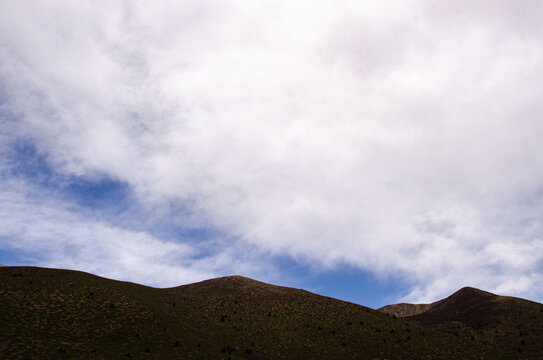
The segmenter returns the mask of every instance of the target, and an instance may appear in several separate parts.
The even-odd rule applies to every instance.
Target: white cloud
[[[44,266],[66,268],[82,270],[113,278],[141,282],[152,285],[171,286],[207,278],[217,274],[217,267],[202,267],[191,257],[197,252],[190,245],[158,239],[147,233],[135,231],[112,225],[94,218],[88,214],[73,212],[73,204],[59,203],[57,199],[38,193],[29,185],[22,182],[9,181],[4,183],[0,195],[0,245],[3,249],[21,253],[31,261]],[[206,261],[211,265],[212,259]]]
[[[474,5],[470,2],[401,1],[392,5],[379,2],[268,2],[254,3],[206,1],[195,3],[167,2],[151,7],[144,1],[132,5],[7,2],[0,18],[1,65],[0,76],[8,109],[21,116],[16,125],[9,124],[10,135],[31,138],[60,172],[87,176],[100,172],[129,183],[143,203],[153,207],[166,201],[189,201],[198,220],[228,234],[234,248],[245,243],[274,254],[288,254],[300,260],[332,267],[344,262],[383,275],[399,273],[415,285],[410,300],[442,295],[467,283],[484,288],[511,289],[503,284],[539,273],[541,262],[541,207],[538,202],[543,175],[543,160],[538,151],[543,128],[541,116],[542,32],[539,23],[523,14],[540,14],[542,5],[527,1],[511,7],[504,1]],[[531,296],[541,300],[543,293],[530,292]],[[517,291],[528,294],[527,286]]]

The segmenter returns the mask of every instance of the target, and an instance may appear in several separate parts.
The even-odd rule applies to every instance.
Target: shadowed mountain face
[[[317,295],[301,290],[276,286],[237,276],[220,278],[168,289],[159,289],[101,278],[83,272],[25,267],[2,267],[0,271],[0,353],[3,359],[248,359],[511,359],[519,357],[498,350],[475,341],[428,329],[361,306]]]
[[[378,311],[401,318],[416,315],[424,312],[431,308],[432,304],[418,304],[402,303],[398,303],[400,304],[388,305],[378,309]]]
[[[512,297],[500,296],[473,288],[465,287],[445,299],[429,304],[423,304],[425,311],[416,313],[412,310],[421,305],[411,304],[404,304],[390,305],[379,309],[380,311],[406,315],[401,317],[410,322],[429,328],[452,334],[461,338],[473,338],[478,341],[509,351],[515,351],[523,356],[538,359],[543,358],[543,304]],[[406,308],[412,311],[401,311]]]
[[[489,297],[496,296],[496,295],[473,288],[469,287],[464,287],[447,298],[436,302],[425,304],[418,304],[402,303],[384,306],[378,309],[379,311],[402,318],[418,315],[426,312],[434,308],[445,308],[455,303],[460,303],[464,306],[465,305],[469,306]]]

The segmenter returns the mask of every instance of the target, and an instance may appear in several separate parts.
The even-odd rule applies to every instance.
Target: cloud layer
[[[537,20],[543,6],[531,1],[511,2],[426,1],[374,2],[261,2],[253,4],[235,1],[165,2],[151,8],[144,1],[128,4],[95,3],[91,4],[10,2],[0,16],[0,75],[4,130],[8,138],[30,141],[58,174],[90,179],[107,176],[127,184],[143,209],[164,209],[175,203],[186,211],[167,213],[182,226],[215,229],[225,236],[220,241],[225,248],[240,249],[247,245],[263,256],[286,255],[319,269],[348,265],[374,272],[379,276],[401,276],[413,286],[408,300],[431,300],[465,284],[543,300],[541,268],[543,257],[542,214],[543,159],[538,152],[543,132],[541,94],[543,54],[543,30]],[[118,254],[143,253],[159,256],[148,261],[159,265],[163,251],[197,252],[200,245],[180,239],[164,245],[163,240],[106,230],[103,239],[113,239]],[[38,245],[42,238],[18,233],[29,203],[10,200],[15,190],[7,188],[3,193],[6,226],[28,241]],[[99,244],[91,241],[101,254],[109,254],[111,243]],[[76,234],[60,248],[90,237]],[[53,223],[68,223],[69,215],[58,214]],[[13,211],[16,202],[22,204],[22,212]],[[87,258],[102,257],[92,251]]]

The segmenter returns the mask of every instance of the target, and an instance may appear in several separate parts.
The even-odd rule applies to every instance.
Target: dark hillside
[[[436,303],[430,310],[421,314],[406,318],[406,320],[425,326],[453,333],[458,333],[464,337],[473,337],[478,340],[506,350],[516,351],[523,354],[538,359],[543,359],[543,304],[538,303],[518,298],[495,295],[491,293],[468,287],[460,290],[449,297]]]
[[[512,354],[508,355],[470,339],[462,339],[453,335],[423,328],[358,305],[321,296],[301,290],[270,285],[238,276],[220,278],[168,289],[159,289],[101,278],[83,272],[26,267],[2,267],[0,271],[0,351],[3,359],[265,359],[510,359],[519,358]]]
[[[419,314],[424,312],[431,308],[432,304],[418,304],[402,303],[397,304],[389,305],[377,309],[377,310],[387,314],[402,318]]]
[[[404,317],[404,319],[422,326],[451,334],[466,339],[473,339],[509,351],[515,351],[523,356],[538,359],[543,359],[543,304],[512,297],[501,296],[466,286],[445,299],[429,304],[422,304],[427,310],[414,315]],[[381,308],[380,311],[389,312],[400,312],[403,308],[412,309],[422,305],[414,304],[397,304]]]

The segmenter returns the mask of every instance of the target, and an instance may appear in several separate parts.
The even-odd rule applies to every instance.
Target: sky
[[[373,307],[404,301],[429,303],[467,286],[543,302],[543,100],[543,3],[535,0],[502,0],[296,1],[86,1],[0,1],[0,199],[0,263],[73,269],[158,287],[175,286],[219,276],[237,274],[280,285],[291,286]]]

